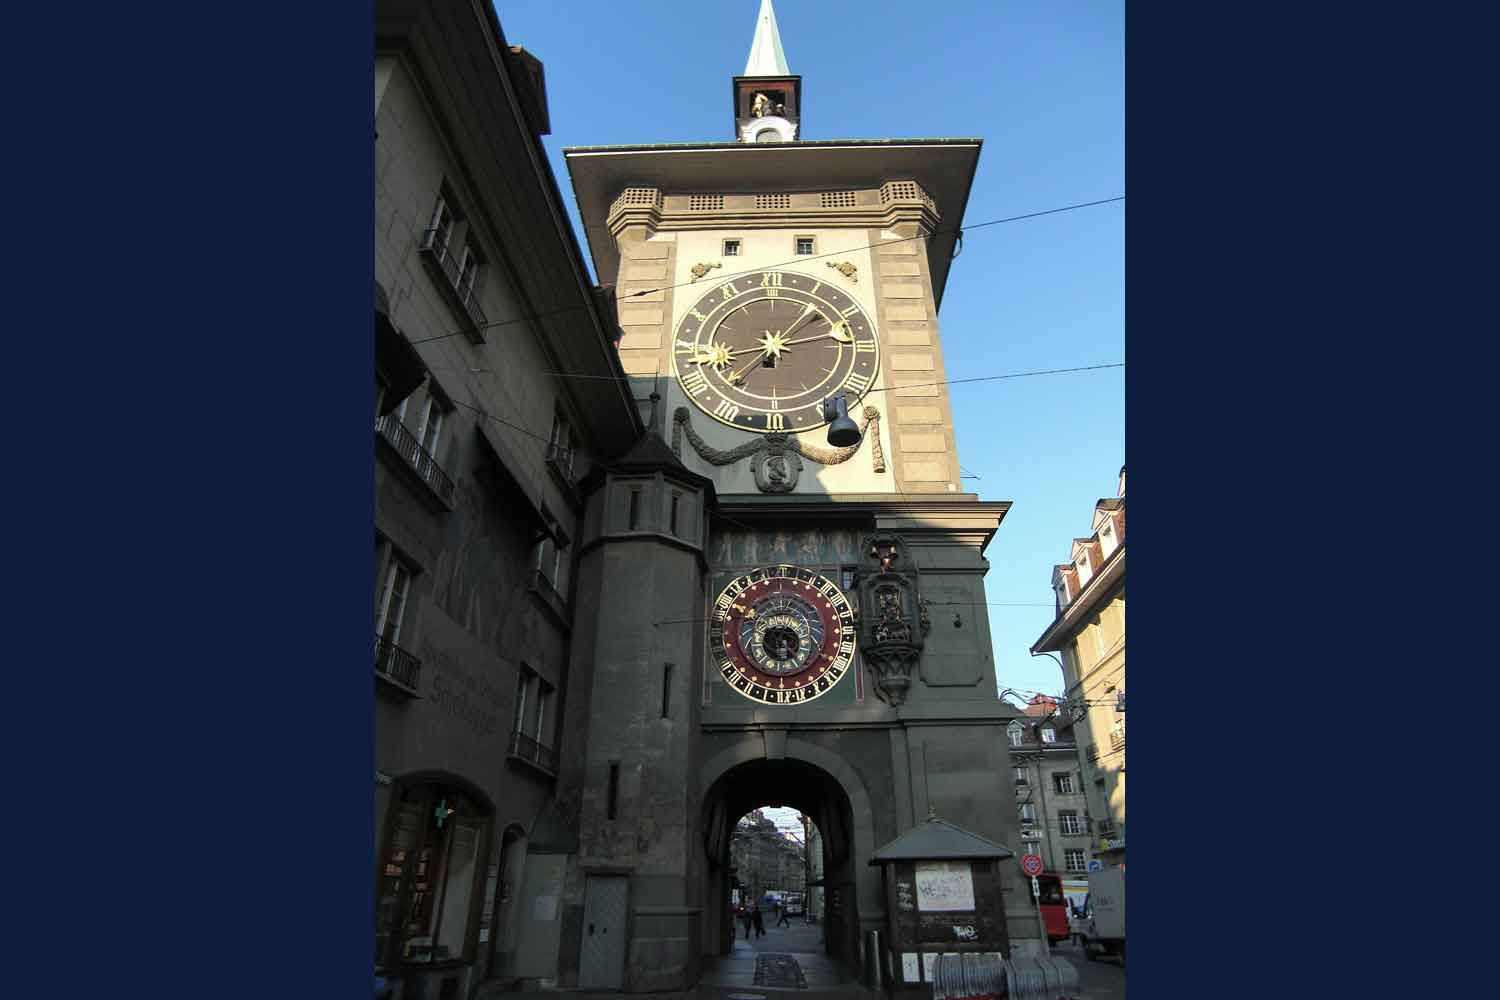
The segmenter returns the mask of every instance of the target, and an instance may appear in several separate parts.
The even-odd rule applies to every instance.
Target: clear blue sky
[[[849,5],[821,0],[773,0],[788,63],[803,78],[805,138],[978,137],[985,141],[966,215],[967,224],[1124,194],[1124,17],[1122,0],[903,3],[881,0]],[[999,686],[1056,692],[1062,676],[1052,659],[1029,657],[1027,649],[1051,621],[1050,567],[1066,560],[1071,539],[1087,533],[1095,499],[1113,495],[1124,456],[1124,369],[952,386],[959,457],[965,471],[980,476],[964,483],[984,500],[1013,500],[1014,506],[988,549],[987,601],[1047,606],[989,608]],[[561,148],[568,146],[733,140],[729,78],[744,71],[760,0],[704,0],[699,3],[502,0],[495,5],[510,44],[523,45],[545,64],[552,132],[545,142],[578,236],[584,245]],[[1117,203],[981,229],[969,235],[950,275],[939,322],[950,379],[1124,361],[1124,204]]]

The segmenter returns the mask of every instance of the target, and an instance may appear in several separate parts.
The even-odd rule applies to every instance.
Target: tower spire
[[[754,36],[743,75],[748,77],[771,76],[787,76],[791,75],[779,34],[772,0],[762,0]]]

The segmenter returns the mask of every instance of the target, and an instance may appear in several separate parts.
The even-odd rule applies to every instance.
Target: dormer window
[[[1091,579],[1092,571],[1087,553],[1083,552],[1079,556],[1075,564],[1077,570],[1080,588],[1084,585]]]
[[[1117,539],[1111,521],[1106,519],[1099,529],[1099,539],[1103,555],[1107,558],[1118,545]]]
[[[1056,731],[1051,727],[1045,727],[1041,729],[1041,741],[1045,744],[1051,744],[1056,743]]]
[[[1059,610],[1066,607],[1069,602],[1066,581],[1059,583],[1056,591]]]
[[[1012,747],[1020,747],[1023,743],[1023,731],[1021,725],[1016,722],[1012,722],[1007,729],[1008,744]]]

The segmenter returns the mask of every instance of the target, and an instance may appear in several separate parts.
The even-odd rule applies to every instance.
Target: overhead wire
[[[843,256],[855,250],[867,250],[942,234],[970,231],[996,225],[1123,201],[1127,197],[1122,195],[1109,198],[1071,204],[1050,209],[990,220],[976,224],[935,229],[932,233],[881,241],[822,254],[798,256],[782,262],[724,275],[719,281],[727,281],[746,274],[783,267],[833,256]],[[589,308],[589,304],[576,304],[557,309],[533,313],[529,315],[477,324],[480,331],[537,320]],[[695,280],[639,290],[616,297],[621,300],[650,295],[696,284]],[[473,330],[472,326],[446,333],[410,341],[415,345],[467,334]]]

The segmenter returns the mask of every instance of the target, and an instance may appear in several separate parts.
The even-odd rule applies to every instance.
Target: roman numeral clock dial
[[[847,674],[854,660],[856,639],[852,607],[836,584],[817,573],[787,564],[754,570],[730,582],[716,599],[710,619],[710,649],[719,675],[740,695],[762,704],[800,704],[825,694]]]
[[[879,350],[874,322],[848,294],[797,272],[769,270],[737,275],[706,292],[685,315],[675,331],[673,352],[676,374],[685,394],[702,412],[727,425],[753,432],[808,431],[823,425],[822,400],[844,392],[851,412],[875,381],[879,368]]]

